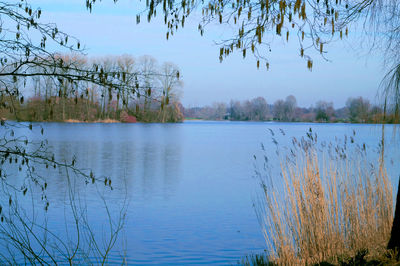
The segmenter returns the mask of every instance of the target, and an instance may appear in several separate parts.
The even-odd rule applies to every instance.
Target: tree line
[[[138,121],[149,122],[178,122],[183,120],[181,109],[179,89],[181,85],[178,67],[172,63],[166,63],[158,64],[155,58],[148,56],[144,56],[137,58],[127,55],[92,58],[76,54],[56,55],[64,63],[84,69],[94,65],[101,71],[105,73],[119,73],[120,82],[125,83],[122,89],[115,90],[110,86],[93,83],[89,81],[75,82],[69,79],[55,79],[51,76],[33,76],[28,82],[24,80],[16,80],[13,84],[15,91],[27,91],[28,98],[26,100],[20,93],[0,94],[1,99],[0,118],[5,119],[23,121],[78,121],[89,122],[109,120],[113,121],[130,122]],[[73,68],[67,68],[68,74],[73,75]],[[134,75],[141,72],[140,76]]]
[[[210,106],[184,108],[184,116],[188,118],[210,120],[256,121],[271,121],[294,122],[340,122],[363,123],[398,123],[398,117],[395,112],[385,111],[379,106],[371,104],[369,100],[362,97],[348,98],[344,107],[335,109],[333,103],[321,100],[309,107],[298,107],[296,96],[290,95],[283,99],[278,99],[273,104],[269,104],[264,97],[257,97],[250,100],[241,101],[231,100],[228,104],[221,102],[215,102]]]

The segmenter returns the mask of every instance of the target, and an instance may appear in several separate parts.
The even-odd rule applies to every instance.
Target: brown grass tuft
[[[384,252],[389,239],[393,218],[393,209],[392,188],[383,162],[378,160],[375,165],[368,163],[365,152],[359,152],[351,155],[351,158],[344,156],[340,157],[328,156],[311,145],[306,148],[297,150],[293,160],[282,160],[281,165],[282,180],[281,189],[277,191],[276,177],[268,182],[263,182],[264,192],[262,202],[257,211],[263,227],[263,232],[270,252],[269,261],[281,265],[306,265],[318,263],[324,261],[336,264],[340,258],[353,257],[361,250],[368,250],[369,259],[381,256]]]

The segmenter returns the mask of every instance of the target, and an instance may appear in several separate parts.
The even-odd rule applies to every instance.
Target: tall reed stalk
[[[294,139],[290,156],[281,157],[280,167],[281,173],[281,178],[265,173],[268,171],[255,171],[262,181],[263,192],[261,204],[258,205],[257,213],[261,222],[269,252],[269,260],[280,265],[308,265],[324,261],[336,264],[340,258],[353,257],[359,250],[368,250],[369,256],[373,257],[383,253],[389,240],[391,227],[393,219],[393,198],[392,189],[383,160],[378,155],[374,164],[368,159],[365,145],[356,145],[352,138],[351,144],[346,141],[342,146],[330,144],[317,147],[317,137],[310,132],[307,137],[299,141]],[[350,145],[355,146],[353,150],[348,149]]]

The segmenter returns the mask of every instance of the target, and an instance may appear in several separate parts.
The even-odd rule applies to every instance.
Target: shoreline
[[[221,120],[214,120],[197,118],[195,119],[190,118],[188,119],[185,118],[183,121],[189,121],[220,122],[244,122],[265,123],[283,123],[281,124],[288,123],[296,123],[317,124],[344,124],[365,125],[396,125],[400,124],[400,123],[392,123],[372,122],[360,122],[340,121],[331,121],[327,122],[323,121],[288,121],[268,120],[263,121],[259,120],[229,120],[225,119]]]
[[[92,121],[84,121],[73,119],[66,119],[68,120],[60,121],[62,123],[122,123],[121,121],[112,119],[107,119]],[[45,121],[48,122],[55,122],[53,121]]]
[[[343,124],[364,125],[399,125],[395,123],[356,123],[340,121],[332,122],[305,121],[275,121],[271,120],[267,121],[245,120],[218,120],[196,119],[184,119],[179,122],[174,123],[193,122],[235,122],[266,123],[279,123],[286,124],[290,123],[297,124]],[[118,120],[112,119],[106,119],[91,121],[86,121],[74,119],[67,119],[63,121],[23,121],[11,120],[3,118],[0,118],[0,120],[4,122],[9,121],[27,123],[68,123],[72,124],[76,123],[76,124],[80,123],[85,124],[94,124],[98,123],[105,124],[122,123],[126,124],[145,123],[162,123],[160,122],[144,122],[140,121],[134,122],[123,122]]]

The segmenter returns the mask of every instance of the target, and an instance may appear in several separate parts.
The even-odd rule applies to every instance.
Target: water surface
[[[114,190],[110,192],[111,208],[117,211],[126,195],[129,200],[129,204],[122,242],[118,242],[116,249],[124,247],[128,263],[144,264],[148,263],[165,264],[234,264],[247,254],[263,252],[266,247],[254,209],[253,204],[259,190],[258,181],[254,176],[254,155],[261,156],[260,143],[264,143],[267,151],[274,152],[275,147],[271,139],[270,128],[276,133],[275,137],[281,146],[290,145],[290,137],[303,137],[310,127],[317,133],[321,141],[329,141],[356,133],[356,140],[360,143],[366,143],[371,151],[371,156],[376,156],[381,135],[381,126],[375,125],[239,122],[218,122],[192,121],[179,124],[87,124],[47,123],[34,124],[45,129],[44,135],[59,161],[69,161],[76,155],[78,167],[91,168],[96,175],[111,177]],[[44,171],[49,184],[48,195],[52,205],[49,211],[52,225],[62,234],[63,222],[62,208],[65,198],[66,179],[62,171],[53,171],[51,175]],[[387,154],[391,161],[388,165],[391,178],[396,183],[399,170],[396,161],[400,158],[398,146],[399,142],[394,136],[393,126],[386,126]],[[89,188],[86,197],[86,202],[95,230],[101,232],[105,217],[98,211],[102,204],[98,199],[96,189]],[[20,129],[21,133],[25,134],[31,139],[41,140],[40,130]],[[111,257],[117,260],[120,254],[113,253]],[[285,132],[285,136],[279,133],[279,128]],[[88,189],[82,186],[81,191]]]

